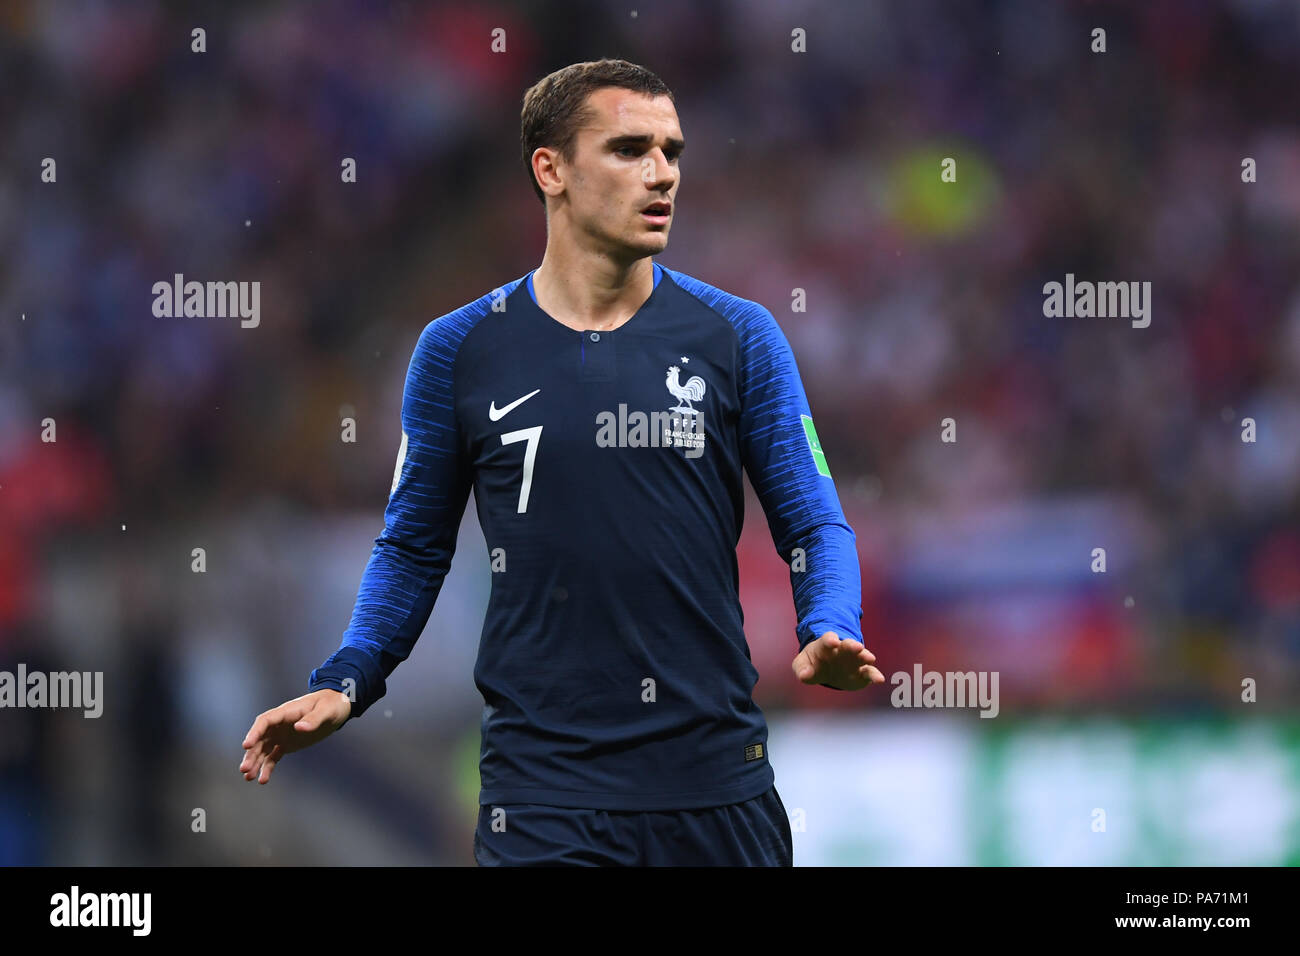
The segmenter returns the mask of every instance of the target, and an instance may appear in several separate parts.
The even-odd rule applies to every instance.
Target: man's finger
[[[260,774],[266,760],[276,746],[269,735],[258,740],[247,756],[250,767],[245,779],[256,780]]]
[[[279,745],[276,745],[265,761],[259,779],[259,783],[264,785],[269,782],[272,773],[278,760],[283,754]]]
[[[860,641],[853,638],[841,638],[834,632],[827,632],[824,643],[826,650],[831,653],[847,653],[856,655],[868,662],[875,662],[875,655]]]
[[[256,774],[256,770],[260,765],[263,755],[263,749],[259,740],[245,755],[240,767],[246,778],[250,780],[254,778]]]
[[[859,649],[851,655],[856,663],[861,664],[871,663],[875,661],[875,657],[864,649]]]
[[[322,702],[318,700],[314,706],[307,710],[293,725],[293,730],[303,733],[311,733],[319,728],[323,719],[325,711]]]
[[[302,716],[310,708],[298,701],[290,701],[262,714],[254,724],[254,730],[258,731],[258,736],[267,737],[274,728],[287,724],[291,724]]]
[[[263,713],[256,718],[252,726],[246,735],[243,743],[246,748],[251,747],[265,732],[267,725],[267,713]]]
[[[866,662],[874,662],[876,658],[874,654],[867,649],[863,644],[855,639],[844,639],[837,650],[842,653],[852,654]]]
[[[284,705],[285,711],[283,718],[284,722],[292,724],[306,716],[314,710],[319,701],[317,700],[307,700],[297,699]]]
[[[293,712],[294,702],[288,702],[278,706],[267,713],[267,730],[268,732],[285,722],[288,715]],[[296,719],[295,715],[292,719]]]
[[[807,670],[813,667],[809,646],[798,652],[792,662],[792,669],[796,677],[801,680],[804,679]]]
[[[884,674],[872,665],[864,665],[858,670],[859,676],[868,677],[875,683],[883,683],[885,680]]]

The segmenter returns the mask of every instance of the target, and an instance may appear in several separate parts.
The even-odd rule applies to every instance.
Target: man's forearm
[[[791,586],[798,621],[797,634],[800,649],[828,631],[834,631],[842,638],[863,641],[861,630],[861,580],[855,535],[848,523],[837,516],[831,516],[802,534],[791,551],[795,556],[785,555],[791,566]]]
[[[362,577],[352,616],[339,649],[309,677],[309,691],[330,687],[347,694],[352,702],[352,717],[357,717],[386,693],[386,679],[400,662],[406,659],[427,622],[452,559],[450,550],[421,554],[402,546],[397,540],[380,535]]]

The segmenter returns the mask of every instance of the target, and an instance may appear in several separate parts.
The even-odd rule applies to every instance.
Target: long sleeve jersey
[[[744,515],[743,468],[762,503],[777,552],[790,567],[799,648],[828,631],[861,641],[860,574],[853,532],[844,517],[789,344],[769,310],[654,262],[654,292],[628,321],[612,331],[573,330],[538,307],[530,273],[425,326],[404,381],[400,451],[382,531],[375,541],[341,647],[310,675],[309,688],[346,691],[356,718],[385,693],[385,678],[413,651],[449,570],[471,487],[491,564],[491,590],[473,675],[483,698],[480,804],[532,803],[609,810],[691,809],[749,800],[773,786],[764,715],[751,698],[757,680],[743,628],[736,549]]]

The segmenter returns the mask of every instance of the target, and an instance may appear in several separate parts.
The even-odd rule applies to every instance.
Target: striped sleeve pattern
[[[861,640],[861,575],[854,533],[843,512],[832,478],[820,472],[801,416],[812,416],[791,347],[771,312],[757,303],[740,298],[683,274],[672,271],[673,280],[727,319],[739,338],[740,440],[744,465],[765,512],[777,552],[791,569],[790,578],[797,617],[796,636],[800,649],[827,631],[834,631],[843,639]],[[802,570],[797,570],[796,549],[802,549]]]
[[[474,324],[490,310],[491,300],[517,285],[517,281],[427,325],[420,336],[407,370],[401,411],[402,447],[381,530],[363,574],[351,619],[338,650],[309,676],[309,689],[334,688],[352,696],[351,717],[358,717],[386,692],[385,678],[408,656],[426,624],[451,562],[474,474],[463,457],[456,415],[454,369],[458,347]]]

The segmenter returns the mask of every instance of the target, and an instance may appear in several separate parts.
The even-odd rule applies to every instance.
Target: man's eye
[[[621,154],[624,153],[635,153],[637,148],[629,146],[624,146],[626,147],[621,147],[616,151]]]

